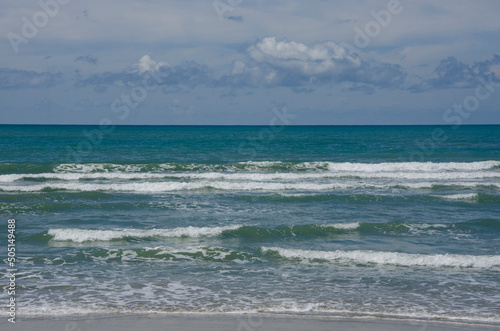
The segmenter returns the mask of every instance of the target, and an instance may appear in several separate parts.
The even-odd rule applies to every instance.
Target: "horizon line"
[[[294,127],[317,126],[322,126],[326,127],[331,126],[440,126],[453,127],[458,125],[455,124],[291,124],[287,125],[280,125],[280,127]],[[164,126],[180,126],[178,127],[186,126],[215,126],[222,127],[239,126],[243,127],[266,126],[270,126],[270,124],[110,124],[109,126],[125,127],[132,126],[153,126],[157,127]],[[102,126],[99,124],[25,124],[17,123],[1,124],[0,122],[0,126]],[[457,126],[500,126],[500,123],[486,124],[462,124]]]

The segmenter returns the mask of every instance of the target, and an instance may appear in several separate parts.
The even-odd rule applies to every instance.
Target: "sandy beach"
[[[492,325],[461,323],[419,321],[373,318],[306,317],[294,315],[290,316],[261,314],[257,315],[217,314],[169,314],[167,315],[143,315],[76,317],[55,319],[51,318],[19,318],[15,324],[10,323],[4,318],[0,323],[0,328],[6,331],[13,330],[20,331],[43,330],[64,331],[137,330],[204,330],[235,331],[294,330],[347,330],[394,331],[398,330],[411,331],[478,330],[500,330],[500,325]]]

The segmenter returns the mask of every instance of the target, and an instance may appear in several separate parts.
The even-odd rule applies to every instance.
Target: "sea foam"
[[[103,230],[89,230],[73,228],[61,229],[48,229],[48,235],[52,236],[52,241],[70,241],[80,243],[92,241],[108,241],[129,238],[167,237],[191,237],[193,238],[207,236],[216,236],[227,230],[234,230],[240,228],[242,225],[229,225],[231,226],[211,227],[195,227],[191,226],[187,227],[181,227],[170,229],[149,229],[151,230],[133,229]]]
[[[145,164],[130,164],[126,165],[105,163],[73,164],[60,164],[54,168],[54,172],[86,173],[119,171],[124,172],[159,171],[170,171],[175,170],[186,171],[267,171],[271,170],[276,171],[315,170],[328,170],[338,172],[352,171],[359,172],[401,172],[416,171],[423,172],[450,171],[469,171],[492,170],[500,166],[500,161],[488,160],[490,161],[466,162],[396,162],[374,163],[328,162],[330,161],[306,162],[295,163],[276,161],[263,161],[257,162],[253,161],[241,162],[227,165],[211,164],[183,163]]]
[[[173,178],[172,179],[212,180],[247,181],[286,181],[332,179],[347,179],[351,178],[376,179],[415,180],[456,180],[491,179],[500,178],[500,172],[487,171],[477,172],[373,172],[339,171],[337,172],[303,173],[236,173],[214,172],[153,173],[149,172],[145,173],[116,172],[74,173],[52,173],[30,174],[16,174],[0,175],[0,182],[6,183],[29,179],[45,179],[67,181],[73,181],[93,179],[123,179],[127,180]]]
[[[479,196],[478,193],[467,193],[465,194],[461,194],[443,195],[437,196],[437,197],[449,200],[466,200],[470,201],[477,200]]]
[[[312,250],[290,249],[275,247],[262,247],[263,252],[271,251],[276,252],[281,256],[289,259],[296,258],[306,260],[325,260],[335,262],[351,262],[365,264],[369,263],[404,266],[420,266],[443,267],[459,267],[490,268],[496,266],[500,266],[500,255],[486,255],[482,256],[449,254],[411,254],[405,253],[363,250],[343,251],[338,250],[334,251],[320,251]]]
[[[488,182],[464,182],[460,181],[446,182],[421,182],[407,183],[399,182],[379,184],[380,183],[360,182],[347,182],[333,181],[329,183],[299,182],[242,182],[220,181],[195,181],[191,182],[185,181],[181,182],[177,181],[152,181],[150,182],[114,183],[91,183],[69,182],[51,182],[40,184],[24,185],[0,185],[0,190],[8,192],[36,192],[49,190],[87,191],[85,192],[100,191],[149,193],[213,189],[223,191],[281,191],[288,190],[311,191],[321,191],[364,188],[381,189],[401,188],[406,189],[432,189],[437,186],[444,187],[459,187],[474,188],[482,186],[487,186],[495,188],[500,188],[500,183]]]
[[[332,227],[337,229],[348,230],[352,230],[356,229],[360,227],[360,223],[358,222],[353,222],[351,223],[341,223],[327,224],[322,226],[325,227]]]

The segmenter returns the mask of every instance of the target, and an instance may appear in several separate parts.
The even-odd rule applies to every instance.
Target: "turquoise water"
[[[267,312],[393,316],[500,323],[500,126],[466,126],[458,127],[416,126],[234,127],[200,126],[117,127],[110,133],[93,126],[0,126],[0,217],[6,234],[8,218],[16,218],[18,263],[18,313],[23,316],[82,314],[96,312]],[[9,300],[5,287],[0,300]]]

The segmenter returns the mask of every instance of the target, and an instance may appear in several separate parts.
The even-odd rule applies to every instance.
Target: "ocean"
[[[121,313],[230,313],[234,312],[386,317],[500,323],[500,126],[120,126],[108,128],[96,126],[32,126],[0,125],[0,214],[5,248],[7,244],[8,219],[16,219],[16,299],[18,317]],[[4,277],[0,302],[8,303],[8,279]]]

